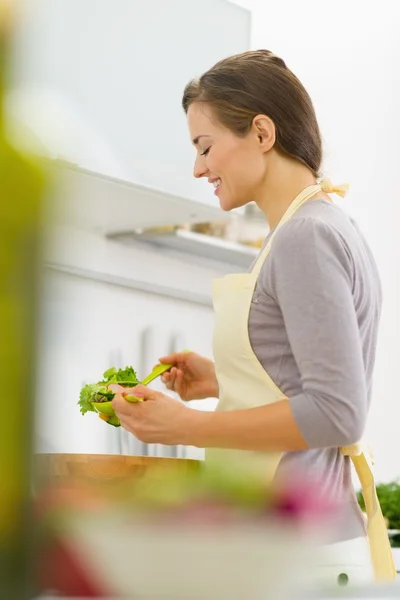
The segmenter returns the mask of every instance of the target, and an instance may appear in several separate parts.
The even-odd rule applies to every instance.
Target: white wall
[[[359,222],[376,256],[383,283],[384,305],[376,370],[373,402],[368,430],[368,437],[375,451],[377,477],[384,480],[400,476],[400,440],[399,436],[400,406],[398,395],[398,341],[400,337],[400,278],[399,195],[400,83],[399,69],[400,59],[399,25],[400,21],[400,3],[396,0],[337,0],[328,3],[315,0],[268,2],[260,0],[238,0],[238,4],[253,9],[251,48],[267,48],[280,55],[305,84],[314,102],[325,142],[325,173],[337,182],[349,181],[351,189],[344,206]]]
[[[51,147],[81,166],[142,183],[214,205],[215,198],[208,184],[194,181],[192,173],[195,154],[190,142],[181,102],[185,85],[222,57],[248,48],[250,32],[248,11],[224,0],[20,0],[21,17],[15,40],[13,86],[23,90],[23,99],[13,96],[10,109],[14,113],[18,111]]]

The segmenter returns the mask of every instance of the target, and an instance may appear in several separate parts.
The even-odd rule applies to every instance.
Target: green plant
[[[379,499],[383,514],[389,520],[389,529],[400,530],[400,480],[377,485],[377,494]],[[357,492],[357,499],[362,510],[365,510],[365,504],[361,492]],[[400,547],[400,537],[398,534],[392,541],[392,545],[395,547]]]

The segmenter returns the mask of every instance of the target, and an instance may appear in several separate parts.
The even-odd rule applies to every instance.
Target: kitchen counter
[[[375,585],[355,590],[344,590],[321,593],[309,594],[302,600],[380,600],[384,600],[394,598],[400,599],[400,578],[396,583],[386,586],[381,586]]]
[[[387,586],[369,586],[371,587],[350,591],[341,590],[340,593],[318,594],[318,593],[311,595],[307,593],[307,598],[291,599],[294,600],[371,600],[384,600],[396,598],[398,600],[400,597],[400,580],[393,585]],[[81,599],[77,598],[70,599],[66,598],[47,596],[42,596],[35,600],[88,600],[84,598]],[[162,596],[162,598],[141,598],[137,597],[131,599],[133,600],[173,600],[173,597]],[[120,600],[114,596],[109,598],[100,598],[97,600]],[[269,600],[267,596],[265,600]]]

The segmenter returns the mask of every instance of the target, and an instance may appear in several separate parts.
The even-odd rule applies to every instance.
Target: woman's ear
[[[271,150],[275,143],[276,139],[276,133],[275,126],[273,122],[270,118],[265,115],[258,115],[253,119],[252,128],[257,136],[258,141],[260,149],[264,152]]]

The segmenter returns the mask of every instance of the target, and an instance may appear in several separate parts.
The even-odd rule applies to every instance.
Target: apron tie
[[[374,461],[371,453],[365,442],[360,442],[351,446],[342,447],[341,450],[345,456],[349,456],[353,464],[360,482],[367,516],[367,533],[370,549],[372,563],[376,581],[384,582],[396,580],[397,575],[390,544],[387,529],[380,505],[376,490],[373,468]]]
[[[334,193],[344,198],[349,190],[349,184],[346,183],[338,185],[333,185],[331,179],[325,178],[320,182],[321,190],[325,193],[330,194]]]

